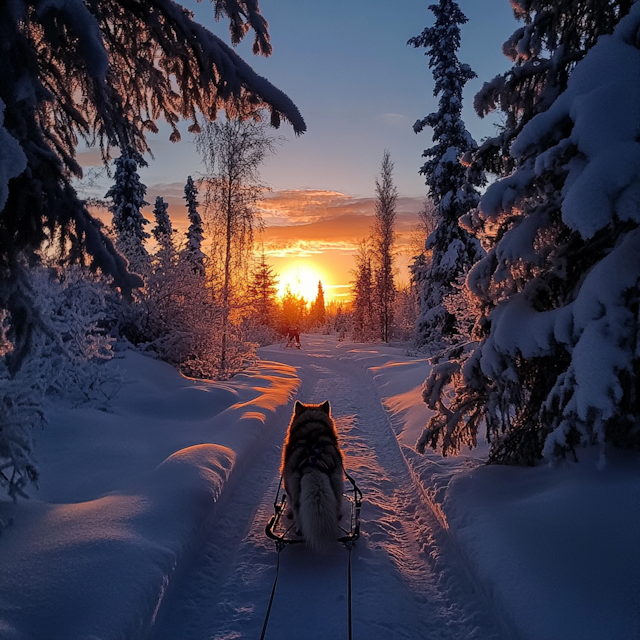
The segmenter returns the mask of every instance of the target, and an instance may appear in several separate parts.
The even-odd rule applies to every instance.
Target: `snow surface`
[[[529,640],[630,640],[640,638],[640,459],[637,453],[607,451],[608,467],[597,470],[597,451],[582,450],[580,463],[524,468],[482,467],[483,448],[457,458],[415,454],[413,446],[429,415],[420,390],[429,368],[424,359],[408,356],[402,346],[362,345],[338,342],[335,336],[302,336],[304,351],[286,350],[277,345],[260,350],[263,360],[225,384],[185,379],[167,365],[131,352],[105,366],[120,368],[127,382],[108,412],[59,404],[50,407],[48,425],[37,437],[42,486],[28,502],[0,502],[0,520],[10,523],[0,535],[0,638],[8,640],[73,640],[130,638],[185,639],[259,638],[275,571],[276,551],[263,534],[277,485],[280,447],[296,394],[303,401],[330,400],[346,454],[348,468],[364,492],[362,536],[352,551],[354,638],[521,638]],[[339,546],[328,557],[315,556],[303,547],[285,548],[267,639],[346,637],[346,551]]]

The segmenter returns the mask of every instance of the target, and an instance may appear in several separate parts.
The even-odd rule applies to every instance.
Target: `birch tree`
[[[212,240],[213,261],[218,265],[220,300],[223,311],[223,319],[220,339],[221,343],[220,370],[224,372],[228,367],[228,350],[231,312],[246,302],[246,291],[249,279],[248,273],[254,246],[254,234],[262,223],[257,207],[258,200],[268,188],[260,179],[260,167],[267,157],[275,152],[276,139],[268,134],[265,124],[251,120],[228,120],[206,124],[197,141],[197,148],[204,161],[207,174],[205,181],[205,215]]]

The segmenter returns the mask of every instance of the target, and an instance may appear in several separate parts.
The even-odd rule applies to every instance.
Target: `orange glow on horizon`
[[[282,298],[288,288],[294,295],[303,297],[309,303],[314,302],[317,296],[318,290],[318,283],[322,282],[325,299],[327,301],[327,294],[326,289],[329,279],[323,271],[314,264],[309,264],[308,261],[301,262],[297,261],[290,264],[279,276],[278,296]]]
[[[288,286],[292,293],[302,297],[310,304],[316,300],[318,289],[318,282],[322,282],[325,304],[333,302],[339,303],[343,302],[348,304],[351,299],[350,272],[353,262],[353,256],[344,251],[326,250],[310,254],[303,251],[293,255],[282,255],[278,247],[273,246],[266,248],[267,259],[278,279],[278,297],[282,298]]]

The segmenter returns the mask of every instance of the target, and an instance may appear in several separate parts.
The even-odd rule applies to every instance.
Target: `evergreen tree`
[[[467,19],[454,0],[440,0],[439,4],[429,6],[436,19],[434,26],[425,28],[420,36],[410,39],[408,43],[415,47],[426,47],[435,83],[434,95],[439,97],[439,109],[413,124],[416,134],[426,127],[432,128],[435,145],[424,151],[423,157],[428,158],[419,171],[425,177],[430,197],[435,205],[438,222],[435,230],[427,239],[425,248],[433,253],[428,266],[422,258],[413,267],[414,281],[420,285],[420,311],[414,335],[417,346],[434,350],[451,341],[457,333],[455,317],[448,313],[442,300],[452,292],[453,285],[461,274],[477,261],[482,252],[479,243],[457,224],[460,218],[478,203],[478,194],[474,186],[481,184],[481,176],[476,173],[469,175],[466,168],[460,161],[463,156],[477,147],[461,119],[463,89],[466,82],[477,76],[468,65],[460,63],[456,55],[460,45],[460,25],[466,23]]]
[[[198,192],[190,175],[184,189],[188,213],[188,217],[190,224],[186,234],[187,243],[183,254],[185,259],[193,265],[194,272],[203,276],[205,272],[204,262],[206,257],[201,248],[204,237],[202,221],[201,217],[198,211],[198,203],[197,198]]]
[[[153,212],[156,224],[152,231],[152,234],[159,246],[165,247],[169,245],[173,234],[173,230],[168,212],[168,205],[161,196],[157,196]]]
[[[266,326],[275,329],[277,304],[278,279],[273,270],[273,267],[267,263],[264,249],[261,254],[260,259],[252,275],[251,283],[249,289],[249,293],[253,308],[258,321],[262,326]]]
[[[511,0],[514,16],[524,22],[503,45],[502,51],[513,63],[513,68],[486,83],[474,98],[474,109],[482,117],[498,109],[503,113],[503,123],[497,136],[487,139],[474,155],[474,167],[505,176],[512,171],[517,160],[510,152],[511,145],[522,129],[535,115],[548,109],[561,92],[565,90],[572,70],[601,35],[612,33],[614,26],[627,13],[635,0]]]
[[[353,311],[353,320],[352,331],[354,340],[362,342],[375,341],[377,324],[375,321],[374,284],[372,264],[372,251],[369,238],[360,243],[356,257],[355,280],[352,285]]]
[[[395,286],[393,272],[396,210],[397,190],[393,180],[393,163],[390,158],[389,150],[384,150],[380,173],[375,182],[376,189],[375,218],[372,233],[375,296],[374,300],[379,330],[379,337],[384,343],[390,340],[393,323],[393,311],[395,295]]]
[[[146,192],[146,186],[141,183],[137,170],[139,165],[146,166],[144,159],[132,148],[126,148],[120,157],[116,159],[115,181],[104,197],[111,198],[110,210],[113,217],[113,226],[116,236],[116,247],[128,260],[130,269],[134,272],[144,276],[148,274],[150,259],[143,241],[151,236],[143,230],[147,222],[140,209],[148,204],[144,199]]]
[[[637,90],[640,85],[640,4],[635,3],[612,35],[603,35],[572,70],[565,89],[546,110],[524,123],[510,146],[512,172],[490,186],[476,209],[461,221],[490,249],[469,275],[467,284],[479,303],[481,316],[475,328],[479,342],[467,352],[435,366],[424,390],[425,401],[436,411],[417,447],[442,445],[444,453],[457,451],[463,444],[475,445],[480,424],[485,424],[491,445],[490,462],[533,464],[543,455],[549,458],[571,452],[580,444],[611,442],[623,446],[640,448],[639,352],[640,310],[640,175],[636,169],[639,160]],[[561,48],[567,37],[561,33],[545,41]],[[572,3],[576,16],[584,16],[582,9],[595,3]],[[586,30],[579,42],[590,42],[592,34]],[[565,16],[569,18],[567,3],[560,3]],[[567,53],[550,50],[549,58]],[[567,29],[576,29],[571,16]],[[602,28],[610,30],[610,22],[603,21]]]
[[[318,290],[316,298],[311,307],[310,314],[310,318],[312,323],[318,326],[322,326],[325,322],[326,316],[326,310],[325,305],[324,292],[321,280],[318,283]]]
[[[153,213],[156,221],[156,225],[152,231],[153,236],[158,245],[157,256],[160,267],[164,270],[168,269],[174,257],[175,249],[173,242],[173,230],[168,212],[168,205],[161,196],[157,196]]]

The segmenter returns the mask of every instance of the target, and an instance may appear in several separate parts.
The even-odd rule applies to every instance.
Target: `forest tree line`
[[[612,445],[640,448],[638,377],[640,373],[640,186],[637,93],[640,82],[640,5],[633,0],[511,1],[519,27],[502,47],[513,67],[482,86],[472,105],[480,117],[496,112],[503,116],[495,136],[476,143],[461,118],[463,86],[476,74],[457,57],[465,17],[454,0],[441,0],[430,7],[436,21],[406,44],[426,52],[439,108],[416,122],[413,131],[431,130],[434,144],[422,154],[427,200],[418,221],[425,239],[411,266],[412,281],[405,289],[395,283],[395,189],[391,156],[385,150],[376,183],[376,210],[369,238],[362,239],[355,261],[352,308],[325,305],[321,282],[314,302],[289,293],[276,299],[277,276],[255,247],[261,224],[255,206],[265,189],[257,170],[278,144],[266,129],[287,121],[298,134],[307,128],[296,106],[186,12],[171,12],[165,2],[145,2],[134,11],[128,3],[38,3],[22,0],[0,6],[0,22],[7,63],[0,92],[0,485],[14,498],[39,476],[33,455],[33,430],[45,423],[44,397],[69,393],[90,403],[106,403],[119,381],[105,378],[100,364],[125,343],[167,360],[193,376],[226,378],[250,362],[256,345],[276,339],[293,322],[365,341],[407,340],[432,359],[423,398],[434,413],[416,446],[453,454],[485,437],[491,442],[489,462],[525,464],[576,454],[584,444]],[[176,123],[185,118],[197,139],[207,178],[197,183],[185,176],[185,200],[190,226],[182,239],[174,232],[162,197],[155,199],[151,234],[141,210],[147,193],[136,172],[148,150],[146,136],[161,116],[170,124],[172,141],[181,138]],[[113,223],[105,229],[73,188],[83,172],[75,157],[79,139],[100,148],[105,165],[115,165],[114,182],[107,194]],[[227,17],[233,45],[252,31],[255,53],[271,54],[268,28],[254,0],[222,2],[216,5],[220,17]],[[151,255],[146,246],[151,235],[157,248]]]

